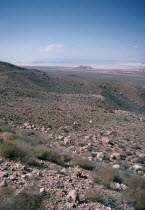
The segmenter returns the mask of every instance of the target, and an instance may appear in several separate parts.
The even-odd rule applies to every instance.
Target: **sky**
[[[11,62],[17,64],[47,65],[84,64],[111,63],[120,62],[130,62],[145,63],[145,0],[0,0],[0,60]]]

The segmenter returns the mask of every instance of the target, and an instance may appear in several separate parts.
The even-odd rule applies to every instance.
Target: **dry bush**
[[[42,145],[39,145],[35,147],[35,153],[37,158],[41,160],[49,161],[57,164],[63,166],[65,165],[64,157],[63,156],[60,152],[61,151],[52,148],[48,148]]]
[[[133,175],[129,177],[126,179],[126,185],[131,189],[135,190],[139,188],[145,188],[145,178],[144,178],[139,175]]]
[[[4,142],[8,142],[13,140],[13,139],[12,135],[8,134],[7,132],[3,132],[2,134],[2,138]]]
[[[141,175],[133,175],[126,180],[126,184],[128,187],[127,193],[130,198],[132,199],[135,209],[140,210],[144,210],[145,208],[145,178],[140,176]]]
[[[8,199],[11,197],[14,192],[13,188],[11,187],[12,188],[8,187],[4,186],[5,187],[0,187],[0,210],[4,209],[1,207],[6,204]]]
[[[98,202],[102,203],[103,201],[102,195],[100,194],[100,190],[99,190],[95,188],[96,189],[90,189],[86,191],[84,196],[84,200],[86,200],[94,202]]]
[[[111,183],[113,182],[122,183],[122,178],[120,173],[119,170],[115,169],[110,166],[111,167],[107,166],[104,166],[97,170],[97,172],[93,173],[93,176],[92,177],[94,182],[98,184],[102,184],[107,188],[109,188]]]
[[[72,155],[73,157],[72,151],[64,151],[63,153],[62,151],[63,158],[64,156],[64,161],[67,162],[71,161],[72,159]]]
[[[94,188],[87,190],[85,194],[84,195],[84,200],[89,201],[101,203],[106,206],[108,206],[112,208],[113,209],[120,209],[114,198],[108,194],[107,196],[105,193],[105,195],[101,193],[99,189],[95,188]]]
[[[38,194],[34,193],[33,189],[30,190],[30,189],[26,191],[27,190],[24,190],[17,195],[14,195],[14,192],[11,191],[10,190],[8,187],[7,189],[3,189],[2,193],[1,191],[0,194],[0,201],[1,199],[0,208],[2,210],[36,210],[41,209],[42,197],[37,193]],[[11,194],[9,193],[11,192]]]
[[[95,162],[83,157],[78,155],[74,155],[74,157],[72,159],[73,163],[80,166],[82,168],[87,170],[91,170],[95,169],[96,165],[95,166]]]
[[[27,164],[32,162],[34,158],[33,157],[32,153],[32,149],[30,145],[28,145],[23,142],[18,140],[14,141],[9,141],[9,140],[7,141],[3,141],[0,146],[0,156],[4,158],[16,161],[21,161],[19,162],[27,163]]]

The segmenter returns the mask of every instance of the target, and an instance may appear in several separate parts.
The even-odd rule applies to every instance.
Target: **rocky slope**
[[[75,76],[56,75],[54,76],[38,71],[21,68],[5,63],[0,62],[0,140],[1,144],[0,175],[1,188],[0,199],[5,200],[0,207],[2,209],[20,209],[16,202],[20,205],[19,196],[26,188],[31,195],[36,194],[42,201],[41,206],[31,206],[20,208],[23,209],[108,209],[144,209],[143,201],[138,202],[134,199],[132,202],[129,195],[132,188],[128,183],[128,178],[136,176],[134,179],[144,180],[145,168],[145,136],[144,132],[145,126],[144,106],[145,108],[144,89],[127,84],[115,81],[103,80],[104,81],[86,79]],[[23,149],[21,153],[14,153],[15,149]],[[27,159],[31,160],[31,158],[35,161],[30,163]],[[14,155],[10,155],[12,147]],[[142,189],[138,192],[145,192]],[[12,192],[8,192],[11,187]],[[25,161],[22,158],[22,153],[24,157]],[[20,198],[24,201],[24,197]],[[114,178],[114,173],[117,174]]]

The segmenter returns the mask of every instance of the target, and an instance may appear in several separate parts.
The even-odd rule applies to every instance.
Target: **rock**
[[[114,160],[118,159],[116,160],[120,159],[120,153],[113,153],[110,157],[110,159],[116,159]]]
[[[64,144],[69,144],[70,142],[70,138],[66,137],[64,139]]]
[[[74,189],[69,192],[67,197],[73,201],[75,201],[73,202],[79,201],[79,197],[77,191]]]
[[[116,133],[117,132],[108,130],[107,132],[106,130],[106,135],[108,136]]]
[[[120,165],[118,164],[116,164],[112,166],[113,168],[118,169],[120,168]]]
[[[127,188],[128,187],[124,184],[120,184],[122,189],[122,190],[126,190]]]
[[[60,141],[63,141],[64,140],[64,136],[60,135],[56,138]]]
[[[140,168],[136,169],[137,172],[140,173],[145,173],[145,168]]]
[[[129,169],[131,167],[127,164],[121,164],[120,167],[125,169]]]
[[[69,208],[74,208],[75,207],[74,203],[66,202],[66,206]]]
[[[104,153],[102,152],[98,152],[97,154],[97,158],[103,158],[104,157]]]
[[[122,190],[126,190],[127,188],[128,187],[124,184],[115,183],[112,185],[112,189],[120,191]]]
[[[25,127],[29,126],[29,123],[24,123],[23,126]]]
[[[133,169],[138,170],[136,169],[141,169],[142,167],[142,166],[135,164],[137,165],[133,165]]]
[[[88,150],[90,146],[88,145],[81,147],[81,151],[87,151]]]
[[[41,131],[44,131],[45,130],[44,125],[41,129]]]
[[[31,125],[29,125],[25,127],[28,129],[31,129]]]
[[[40,188],[39,192],[40,190],[40,194],[41,193],[45,192],[45,188]]]
[[[109,144],[109,142],[110,142],[108,137],[102,137],[102,143],[105,144]]]

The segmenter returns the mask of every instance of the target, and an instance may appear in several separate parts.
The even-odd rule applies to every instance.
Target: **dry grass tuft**
[[[32,149],[31,145],[29,145],[22,141],[16,140],[7,139],[3,139],[2,143],[1,141],[0,150],[0,156],[4,158],[16,161],[21,161],[19,162],[25,163],[27,164],[32,162],[34,158],[33,156]]]
[[[128,187],[127,193],[130,198],[131,198],[134,205],[135,209],[140,210],[144,210],[145,208],[145,178],[140,176],[141,175],[134,175],[130,177],[126,180],[126,184]]]
[[[72,159],[73,163],[80,166],[82,168],[87,170],[91,170],[95,169],[96,166],[95,162],[83,157],[78,155],[74,155]]]
[[[93,178],[92,176],[94,182],[98,184],[103,184],[106,188],[110,188],[110,184],[113,182],[122,183],[122,178],[120,173],[119,170],[115,169],[110,166],[111,167],[107,166],[103,166],[105,167],[101,167],[100,170],[99,168],[97,172],[93,174]]]
[[[41,160],[49,161],[57,164],[63,166],[65,165],[64,157],[63,156],[60,152],[61,151],[52,148],[48,148],[42,145],[39,145],[35,147],[35,153],[37,158]]]
[[[34,193],[33,189],[30,189],[24,190],[15,196],[14,191],[10,190],[10,188],[6,188],[0,191],[0,209],[3,210],[36,210],[41,209],[42,199],[42,197],[37,193],[34,194]]]

